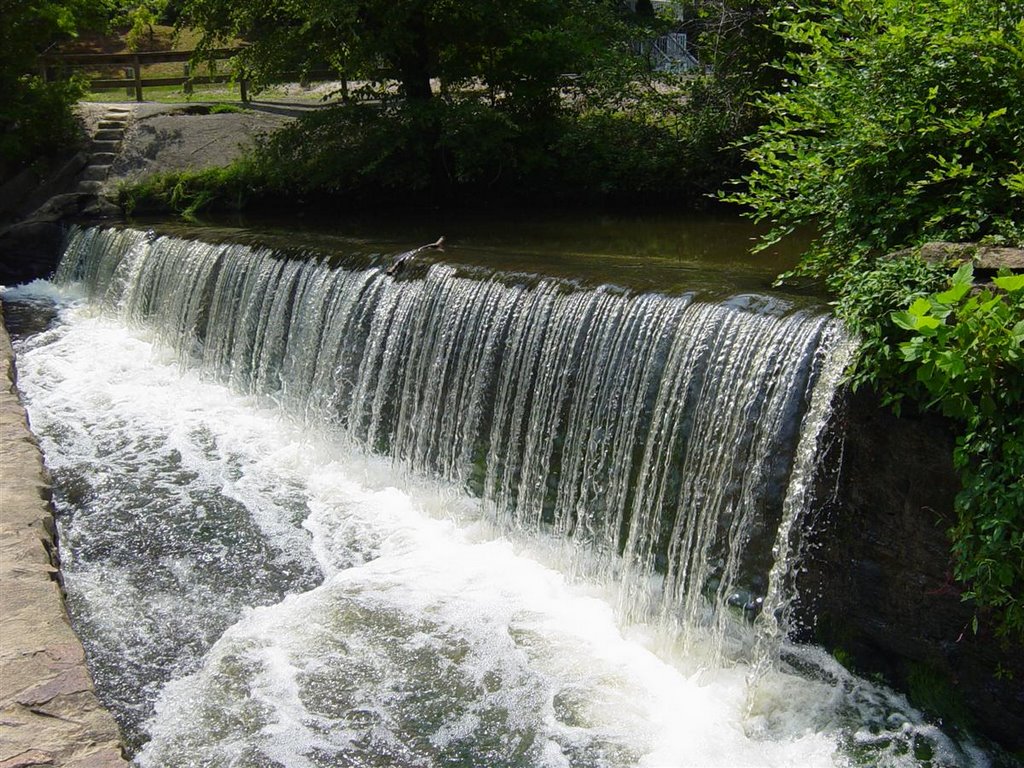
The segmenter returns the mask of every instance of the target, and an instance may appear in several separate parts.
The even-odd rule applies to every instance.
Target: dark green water
[[[545,214],[497,211],[489,214],[408,214],[353,217],[342,213],[335,219],[290,217],[286,219],[230,217],[211,218],[195,225],[143,219],[135,224],[182,237],[259,244],[278,249],[313,250],[323,253],[386,259],[444,236],[447,244],[443,253],[427,252],[417,260],[421,265],[441,261],[471,270],[497,270],[525,275],[559,277],[590,286],[609,283],[631,290],[676,293],[697,292],[707,299],[729,297],[738,293],[770,291],[778,274],[794,267],[810,240],[807,234],[797,235],[760,253],[751,253],[763,229],[737,216],[707,215],[555,213]],[[821,299],[821,291],[813,285],[785,291],[787,295]]]

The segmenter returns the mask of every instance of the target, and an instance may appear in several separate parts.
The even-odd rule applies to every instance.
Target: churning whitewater
[[[753,296],[720,303],[493,275],[464,276],[439,263],[400,281],[386,276],[382,264],[302,259],[248,246],[200,243],[135,231],[99,228],[74,232],[55,281],[5,291],[4,300],[43,326],[18,338],[19,383],[54,477],[68,604],[103,698],[121,722],[138,766],[784,766],[985,764],[926,723],[900,697],[852,676],[821,650],[784,643],[788,573],[800,551],[799,524],[816,447],[849,345],[829,316]],[[742,610],[760,596],[766,610]]]

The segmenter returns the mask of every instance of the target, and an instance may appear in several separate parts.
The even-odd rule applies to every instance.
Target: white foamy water
[[[525,535],[491,522],[479,503],[458,488],[396,471],[391,462],[345,444],[338,433],[295,421],[274,404],[237,394],[190,368],[143,330],[126,328],[81,302],[73,290],[38,284],[4,293],[4,301],[58,302],[63,308],[54,326],[19,343],[19,381],[58,487],[63,552],[70,602],[105,697],[131,734],[139,766],[678,766],[985,765],[985,760],[924,723],[900,696],[853,677],[820,650],[785,648],[782,658],[754,678],[744,661],[728,662],[626,615],[615,579],[570,577],[598,570],[561,561],[560,536]]]

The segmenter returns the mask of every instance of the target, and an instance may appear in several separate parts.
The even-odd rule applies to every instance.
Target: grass
[[[171,104],[197,102],[220,102],[242,104],[239,86],[233,82],[224,84],[194,85],[192,95],[185,93],[182,86],[161,86],[145,87],[143,93],[145,101]],[[295,85],[272,86],[251,97],[257,100],[285,100],[316,104],[322,103],[322,99],[318,91],[313,90],[307,93],[297,92]],[[82,97],[82,101],[96,103],[135,101],[134,87],[90,91]]]
[[[145,100],[162,103],[187,103],[195,101],[231,102],[242,103],[238,85],[227,83],[220,85],[194,85],[192,94],[186,94],[181,86],[161,86],[145,87],[143,93]],[[109,90],[91,91],[83,96],[82,101],[98,103],[132,101],[135,97],[134,87]]]
[[[144,36],[140,42],[138,51],[188,51],[194,49],[200,37],[200,33],[190,29],[176,30],[173,26],[153,25],[153,36]],[[59,51],[63,53],[121,53],[130,52],[127,40],[127,30],[120,30],[110,34],[84,33],[72,40],[60,46]]]

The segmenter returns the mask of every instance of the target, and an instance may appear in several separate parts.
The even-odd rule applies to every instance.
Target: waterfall
[[[822,307],[779,296],[737,294],[722,301],[452,264],[457,259],[418,259],[397,277],[387,276],[388,255],[321,253],[190,239],[124,228],[73,229],[55,279],[1,291],[12,304],[20,388],[52,476],[68,608],[102,700],[115,714],[139,768],[191,766],[462,766],[466,768],[632,768],[636,766],[993,766],[973,744],[951,738],[893,691],[852,674],[820,647],[787,642],[796,569],[814,534],[807,530],[830,413],[853,343]]]
[[[403,469],[453,482],[479,497],[496,518],[517,529],[555,531],[573,546],[599,553],[620,564],[620,609],[627,620],[661,617],[685,645],[693,628],[723,632],[723,612],[716,609],[738,596],[766,595],[788,565],[775,559],[779,526],[793,527],[800,502],[786,502],[792,483],[807,483],[808,464],[843,359],[844,333],[829,315],[746,296],[713,305],[688,296],[638,295],[613,287],[580,288],[555,279],[461,276],[450,266],[435,263],[415,278],[394,280],[376,263],[332,264],[322,257],[299,258],[255,246],[198,242],[127,229],[90,228],[73,230],[56,279],[82,282],[92,297],[127,321],[152,327],[188,363],[242,392],[275,400],[310,425],[338,432],[365,450],[392,457]],[[805,439],[803,465],[796,464],[802,429]]]

